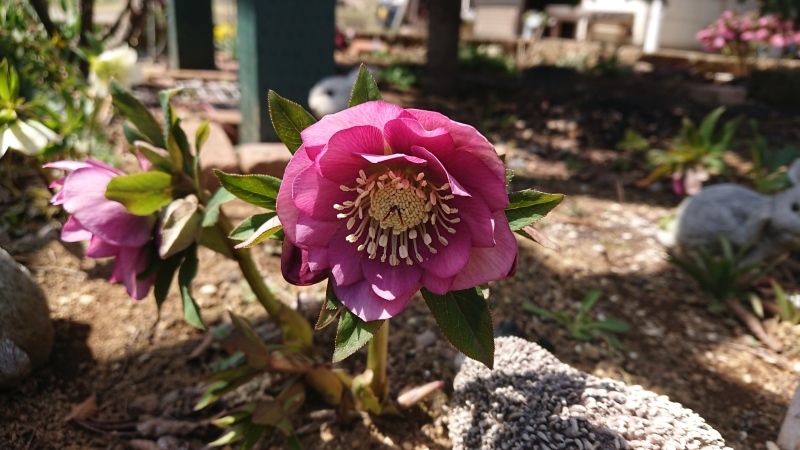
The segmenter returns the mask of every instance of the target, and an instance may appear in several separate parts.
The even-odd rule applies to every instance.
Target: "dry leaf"
[[[428,395],[441,388],[444,386],[444,381],[434,381],[424,385],[415,387],[398,396],[397,403],[403,408],[409,408]]]
[[[74,404],[69,414],[64,417],[63,421],[66,422],[73,420],[85,420],[95,416],[97,413],[98,407],[96,397],[93,395],[82,402],[78,404]]]
[[[160,450],[160,448],[156,442],[148,440],[138,439],[127,441],[127,447],[133,450]]]
[[[154,394],[149,394],[137,397],[131,402],[130,406],[130,410],[135,413],[140,413],[151,414],[158,409],[160,402],[158,395]]]
[[[167,435],[178,436],[188,435],[200,425],[194,422],[175,420],[164,419],[156,417],[145,416],[136,426],[138,432],[142,435],[148,437],[159,437]]]
[[[548,238],[537,230],[530,226],[526,226],[521,230],[526,233],[537,243],[545,248],[558,251],[561,249],[559,245]]]

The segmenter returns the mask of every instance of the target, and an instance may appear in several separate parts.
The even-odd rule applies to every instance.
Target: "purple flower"
[[[278,197],[277,209],[288,243],[284,245],[283,271],[288,281],[298,284],[311,284],[329,275],[335,294],[349,310],[366,321],[390,318],[403,310],[412,296],[422,287],[438,294],[469,288],[510,275],[517,257],[517,245],[503,211],[509,205],[505,186],[505,168],[489,142],[472,127],[452,121],[439,113],[403,108],[383,102],[369,102],[323,118],[302,132],[303,144],[289,163]]]
[[[135,299],[141,299],[146,296],[155,278],[140,279],[136,276],[148,267],[152,232],[156,220],[155,216],[137,216],[128,212],[123,205],[105,197],[106,188],[111,179],[123,173],[106,164],[89,158],[86,162],[62,161],[44,165],[49,168],[61,169],[70,172],[66,177],[52,182],[51,187],[61,186],[61,190],[51,200],[51,204],[60,205],[71,215],[62,230],[61,240],[68,242],[90,240],[85,256],[95,258],[116,257],[111,281],[124,283],[130,296]]]

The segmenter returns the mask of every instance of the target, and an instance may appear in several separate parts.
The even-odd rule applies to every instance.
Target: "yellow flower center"
[[[346,237],[347,241],[358,245],[358,251],[366,251],[370,259],[380,258],[382,262],[389,260],[390,265],[397,266],[401,260],[412,266],[415,258],[420,264],[424,259],[419,249],[424,244],[432,254],[438,251],[431,245],[435,236],[442,246],[448,246],[448,241],[442,233],[455,234],[456,230],[451,225],[460,222],[457,209],[449,207],[446,202],[455,196],[443,193],[451,188],[448,182],[438,187],[424,179],[424,172],[414,175],[404,171],[392,170],[382,174],[374,174],[368,177],[362,169],[354,187],[343,185],[339,188],[346,192],[358,192],[355,200],[333,205],[340,219],[347,219],[346,227],[353,232]]]

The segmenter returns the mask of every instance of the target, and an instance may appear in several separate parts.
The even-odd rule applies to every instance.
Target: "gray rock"
[[[45,295],[27,269],[17,263],[4,251],[0,248],[0,389],[13,387],[32,371],[46,361],[52,349],[54,341],[54,330],[49,316],[50,312]]]
[[[470,358],[465,361],[454,381],[454,393],[448,418],[450,437],[454,450],[556,448],[572,449],[687,448],[694,445],[709,450],[729,449],[719,433],[713,429],[698,415],[680,405],[639,386],[629,386],[613,380],[598,378],[570,367],[537,345],[515,337],[496,338],[495,370],[491,370]]]

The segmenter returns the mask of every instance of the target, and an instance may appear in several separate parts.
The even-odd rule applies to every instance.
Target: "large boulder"
[[[597,378],[566,365],[537,345],[515,337],[496,338],[495,370],[491,370],[473,360],[465,361],[454,381],[454,393],[448,418],[450,436],[454,450],[500,449],[618,449],[711,450],[728,449],[720,434],[709,426],[700,416],[663,396],[646,390],[639,386],[630,386],[614,380]]]
[[[52,349],[54,341],[54,330],[50,317],[50,312],[45,295],[27,269],[20,265],[7,253],[0,248],[0,389],[13,387],[33,370],[46,361]]]

